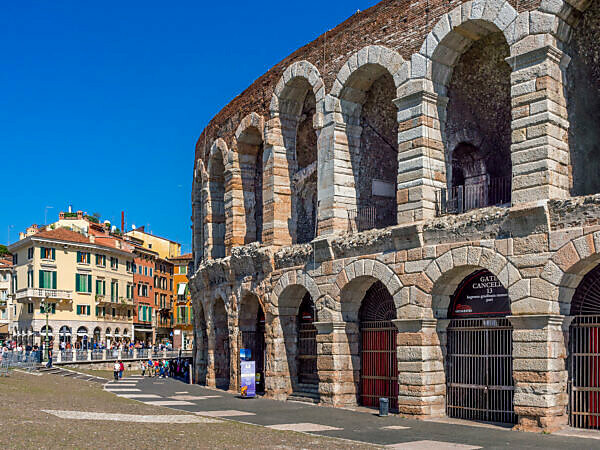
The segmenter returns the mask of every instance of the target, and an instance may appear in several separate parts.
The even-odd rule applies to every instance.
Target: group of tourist
[[[142,376],[167,378],[165,377],[176,378],[181,378],[186,381],[187,381],[189,375],[190,365],[187,359],[179,358],[171,360],[161,359],[153,359],[150,358],[146,361],[142,361],[140,365]]]

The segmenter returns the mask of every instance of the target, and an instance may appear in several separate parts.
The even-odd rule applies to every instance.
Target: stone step
[[[318,384],[307,384],[299,383],[297,386],[296,391],[300,392],[304,392],[313,393],[318,395],[319,391],[318,390]]]
[[[296,391],[288,396],[288,400],[292,401],[296,401],[314,404],[318,404],[320,400],[319,394],[314,392],[306,392]]]

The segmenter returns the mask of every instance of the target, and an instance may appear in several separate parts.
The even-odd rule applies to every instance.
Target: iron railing
[[[317,330],[313,323],[302,323],[299,325],[298,338],[298,371],[299,383],[304,384],[311,384],[318,385],[319,381],[317,367],[317,342],[316,340]]]
[[[484,181],[457,186],[447,189],[441,189],[436,192],[436,211],[438,216],[449,214],[460,214],[475,209],[491,206],[499,206],[511,203],[511,194],[512,182],[511,177],[500,177],[496,178],[489,178]]]
[[[512,327],[507,318],[453,319],[448,326],[446,367],[447,387],[447,415],[454,418],[514,424],[517,420],[513,405],[514,391],[512,345]]]
[[[386,209],[374,206],[366,206],[347,210],[348,216],[348,231],[352,233],[364,231],[377,228],[383,228],[396,224],[396,219],[393,209]]]
[[[600,315],[591,316],[576,316],[571,324],[569,343],[570,348],[569,363],[569,418],[571,427],[599,430],[600,426]]]

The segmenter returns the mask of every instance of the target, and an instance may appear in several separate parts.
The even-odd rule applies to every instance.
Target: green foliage
[[[71,218],[75,217],[75,218],[77,217],[77,213],[69,212],[64,212],[64,217],[67,218]]]
[[[10,255],[10,254],[6,246],[1,244],[0,245],[0,256]]]
[[[85,215],[87,216],[83,216],[89,221],[98,224],[100,219],[94,216]]]

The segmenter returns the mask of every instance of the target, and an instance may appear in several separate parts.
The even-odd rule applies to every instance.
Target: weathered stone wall
[[[572,175],[573,186],[572,195],[583,195],[600,192],[600,131],[599,125],[600,121],[600,45],[600,2],[592,2],[590,8],[586,10],[579,22],[573,29],[573,35],[566,51],[572,58],[567,71],[567,105],[570,124],[569,143],[571,149]]]

